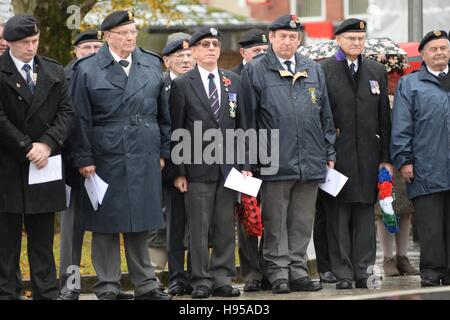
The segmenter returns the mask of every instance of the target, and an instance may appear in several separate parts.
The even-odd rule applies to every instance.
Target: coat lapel
[[[191,86],[193,91],[197,96],[201,102],[202,105],[206,110],[209,114],[211,118],[214,122],[215,123],[217,122],[213,113],[205,90],[204,91],[204,86],[199,72],[198,67],[195,67],[190,76],[192,81],[190,83]]]
[[[59,80],[56,79],[46,71],[42,64],[42,59],[37,56],[35,58],[35,68],[34,72],[37,73],[37,82],[31,105],[27,113],[27,120],[42,106],[53,87]]]
[[[109,48],[107,44],[104,44],[98,53],[100,68],[107,68],[105,80],[109,82],[113,85],[122,89],[125,90],[127,83],[128,79],[122,67],[118,62],[117,64],[109,51]]]
[[[33,96],[31,92],[28,88],[26,83],[22,75],[20,74],[11,58],[8,50],[4,53],[6,56],[4,68],[2,68],[4,73],[8,74],[8,79],[7,77],[6,82],[29,106],[31,105]]]
[[[134,53],[133,52],[132,64],[129,75],[128,80],[126,84],[125,92],[123,98],[123,102],[130,97],[139,90],[147,84],[150,79],[147,75],[146,77],[145,69],[149,67],[142,58],[142,54],[139,49],[136,49]]]
[[[221,105],[219,119],[219,123],[223,123],[223,117],[226,113],[228,109],[229,106],[228,95],[230,88],[225,88],[223,77],[225,77],[223,70],[219,69],[220,80],[221,96]]]

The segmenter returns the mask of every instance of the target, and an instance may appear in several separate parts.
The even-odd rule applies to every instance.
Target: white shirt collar
[[[221,93],[220,95],[221,89],[220,82],[221,80],[218,69],[218,67],[217,67],[211,72],[210,72],[198,65],[197,65],[205,90],[207,97],[209,94],[209,79],[208,77],[210,73],[214,74],[214,82],[219,93],[218,97],[219,99],[219,105],[221,102]]]
[[[350,61],[352,60],[347,59],[347,63],[350,69],[350,65],[353,63],[355,66],[355,71],[359,70],[358,69],[359,64],[359,60],[357,59],[354,61]]]
[[[169,75],[172,81],[173,80],[178,77],[176,76],[178,75],[175,75],[172,71],[169,71]]]
[[[19,72],[24,78],[26,81],[26,72],[22,69],[25,64],[29,64],[31,68],[30,71],[32,75],[34,72],[34,57],[31,61],[27,62],[24,62],[15,57],[9,49],[9,51],[10,55],[16,67]]]
[[[283,59],[277,56],[277,58],[283,67],[283,68],[287,70],[287,66],[283,63],[286,61],[291,61],[291,67],[294,71],[295,69],[296,62],[295,57],[295,55],[293,56],[289,59]]]
[[[446,69],[445,69],[442,71],[434,71],[429,68],[427,64],[427,68],[428,72],[429,72],[433,75],[437,77],[439,77],[439,74],[443,72],[446,74],[448,74],[449,70],[449,68],[447,65]]]
[[[132,56],[131,52],[130,55],[125,59],[123,59],[109,48],[109,50],[112,56],[117,63],[122,60],[125,60],[129,62],[129,64],[126,68],[122,66],[128,77],[131,68],[132,62]]]

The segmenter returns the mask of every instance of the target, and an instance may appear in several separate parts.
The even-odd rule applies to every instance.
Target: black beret
[[[31,36],[37,35],[39,32],[39,26],[37,20],[32,15],[26,14],[20,14],[13,17],[8,20],[4,27],[3,34],[4,39],[11,42],[18,41]]]
[[[269,44],[268,39],[266,32],[260,29],[251,29],[244,33],[238,42],[242,48],[247,48],[259,45],[262,45]]]
[[[192,36],[189,42],[189,45],[192,46],[194,45],[201,40],[205,38],[215,38],[220,39],[220,33],[216,28],[212,27],[203,27],[195,32]]]
[[[336,28],[335,35],[338,35],[345,32],[366,32],[367,23],[363,20],[358,19],[354,18],[350,18],[345,20]]]
[[[419,45],[419,51],[421,51],[427,43],[433,40],[442,39],[448,39],[448,35],[445,31],[441,30],[434,30],[436,31],[431,31],[426,34],[421,41]]]
[[[89,30],[79,34],[75,37],[74,44],[74,46],[76,46],[82,43],[87,42],[102,42],[102,32],[100,31],[93,30]]]
[[[302,30],[302,25],[299,19],[296,15],[285,15],[278,18],[274,21],[272,22],[268,28],[271,31],[273,31],[281,29],[285,30],[298,31]]]
[[[170,43],[163,49],[162,54],[163,56],[167,56],[171,54],[181,50],[185,50],[189,49],[189,39],[179,39]]]
[[[115,11],[107,16],[104,20],[101,25],[101,30],[104,31],[108,31],[116,27],[132,23],[134,23],[134,14],[132,11],[126,10],[123,10],[119,11]]]

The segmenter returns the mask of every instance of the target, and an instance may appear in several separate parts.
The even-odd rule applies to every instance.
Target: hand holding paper
[[[262,184],[262,180],[253,177],[247,176],[245,177],[244,175],[234,168],[230,172],[225,182],[225,187],[246,194],[256,197]]]
[[[325,183],[319,185],[319,188],[328,193],[334,197],[336,197],[339,193],[349,178],[345,176],[339,172],[334,169],[327,167],[327,174]]]
[[[43,169],[39,169],[34,162],[30,162],[29,171],[28,184],[30,185],[44,183],[63,179],[62,178],[62,162],[61,155],[56,155],[48,158],[48,163]]]

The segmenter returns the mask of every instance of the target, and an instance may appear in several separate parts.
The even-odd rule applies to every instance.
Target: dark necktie
[[[125,68],[127,68],[129,64],[130,63],[126,60],[120,60],[119,63],[120,64]]]
[[[356,72],[356,65],[353,63],[351,63],[349,67],[350,71],[352,76],[354,76]]]
[[[289,61],[285,61],[284,63],[287,67],[287,70],[293,74],[294,74],[294,73],[291,68],[292,62],[288,60]]]
[[[27,85],[29,88],[32,94],[34,94],[35,89],[35,85],[32,79],[31,74],[31,66],[28,64],[23,64],[25,65],[21,68],[26,72],[26,79]]]
[[[209,93],[208,97],[211,108],[217,122],[219,122],[219,112],[220,108],[218,91],[214,81],[214,74],[210,73],[208,76],[209,80]]]
[[[447,75],[446,74],[445,72],[441,72],[441,74],[440,72],[438,76],[440,77],[438,78],[443,78]]]

